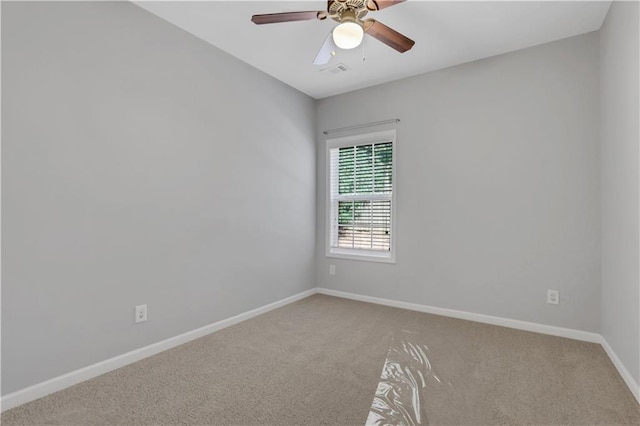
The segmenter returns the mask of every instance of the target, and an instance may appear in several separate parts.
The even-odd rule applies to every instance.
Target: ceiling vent
[[[336,65],[328,68],[322,69],[320,72],[324,73],[337,74],[349,71],[351,69],[342,63],[340,63]]]

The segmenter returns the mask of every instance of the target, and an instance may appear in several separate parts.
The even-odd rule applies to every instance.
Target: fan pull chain
[[[364,63],[366,59],[365,54],[365,49],[364,47],[365,43],[364,38],[361,43],[362,47],[362,60]]]

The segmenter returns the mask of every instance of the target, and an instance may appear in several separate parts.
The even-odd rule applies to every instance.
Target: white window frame
[[[373,262],[396,263],[396,200],[397,196],[396,189],[397,152],[396,129],[388,130],[329,139],[326,140],[326,236],[325,244],[326,252],[326,257]],[[336,222],[332,224],[331,173],[331,149],[360,145],[368,145],[386,142],[392,142],[392,184],[391,207],[390,251],[380,251],[361,249],[351,249],[331,247],[331,237],[333,226],[337,227],[337,218],[332,219]]]

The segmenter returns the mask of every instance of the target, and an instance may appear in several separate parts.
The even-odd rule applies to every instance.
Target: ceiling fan
[[[361,43],[365,33],[377,39],[401,53],[411,50],[415,42],[402,34],[383,24],[373,19],[362,19],[371,11],[377,11],[403,2],[406,0],[327,0],[327,11],[303,11],[253,15],[251,21],[258,25],[285,22],[310,20],[315,19],[323,20],[328,17],[339,23],[330,33],[314,61],[316,65],[326,64],[335,53],[335,48],[350,49],[357,47]]]

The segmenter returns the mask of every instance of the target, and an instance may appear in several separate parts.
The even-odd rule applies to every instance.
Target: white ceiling
[[[596,30],[600,28],[610,5],[610,1],[545,1],[537,2],[509,1],[495,2],[423,1],[411,0],[368,15],[413,39],[416,43],[412,50],[402,54],[366,35],[362,48],[338,51],[329,64],[322,66],[313,65],[312,61],[329,33],[336,24],[332,19],[260,25],[255,25],[249,20],[253,14],[326,9],[326,1],[139,1],[134,3],[145,9],[301,91],[317,99],[467,62]],[[349,71],[335,74],[321,70],[341,63],[348,65]]]

